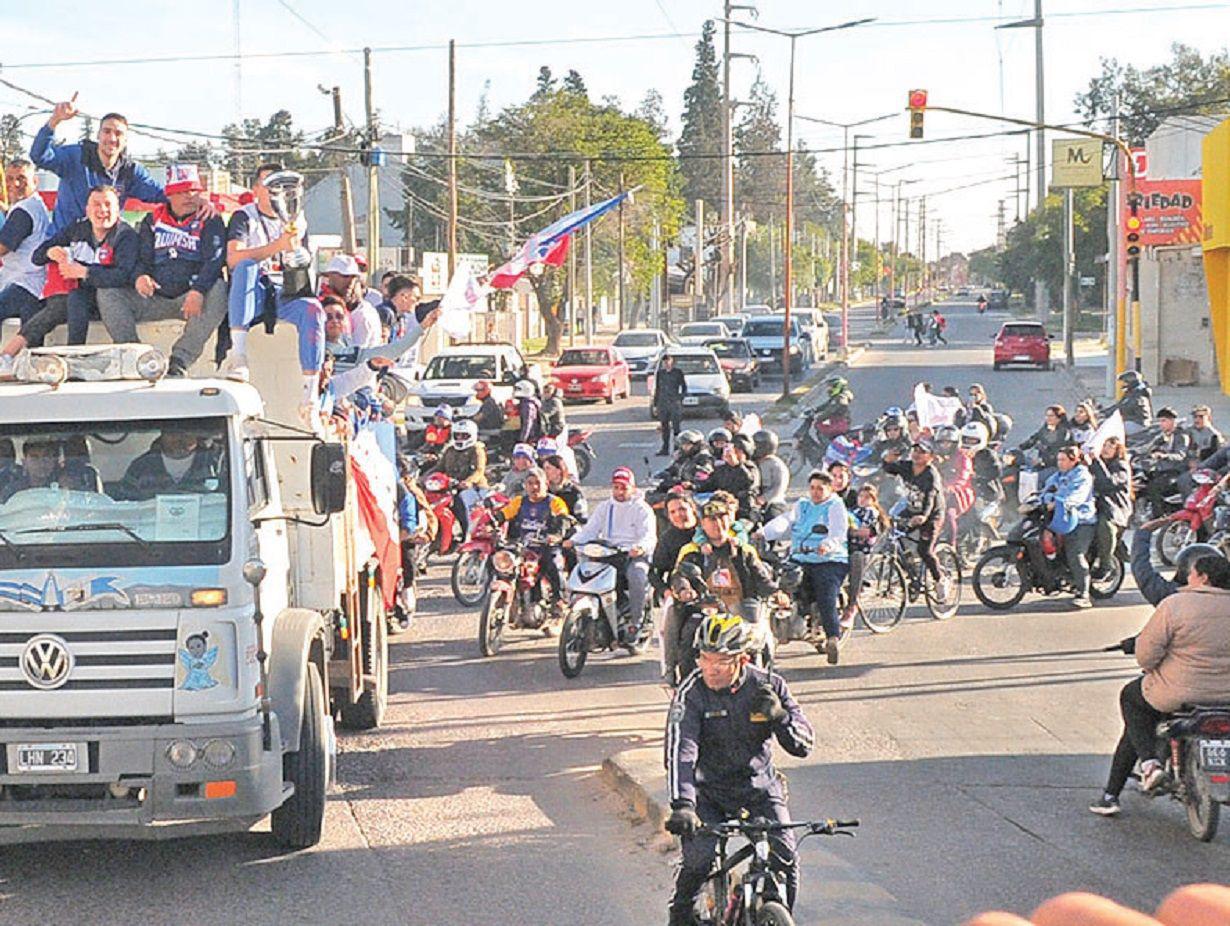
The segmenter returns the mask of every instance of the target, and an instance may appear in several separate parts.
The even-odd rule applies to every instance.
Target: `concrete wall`
[[[1152,383],[1179,384],[1177,376],[1184,360],[1195,362],[1198,383],[1204,385],[1217,383],[1217,375],[1204,274],[1199,249],[1183,248],[1157,249],[1141,263],[1141,308],[1142,374]]]

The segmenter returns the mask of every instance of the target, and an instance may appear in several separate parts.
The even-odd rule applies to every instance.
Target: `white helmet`
[[[478,428],[474,421],[466,419],[458,421],[452,426],[451,435],[451,445],[460,451],[476,445],[478,434]]]
[[[960,445],[967,449],[980,450],[986,447],[988,443],[988,435],[986,426],[980,422],[970,421],[962,427],[960,433]]]
[[[525,378],[515,383],[512,393],[515,398],[527,398],[535,395],[535,391],[534,384]]]

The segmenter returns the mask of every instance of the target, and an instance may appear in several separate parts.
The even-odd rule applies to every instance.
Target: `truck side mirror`
[[[312,500],[315,513],[323,515],[329,515],[343,511],[346,504],[348,471],[345,449],[342,444],[321,442],[313,445],[310,459]]]

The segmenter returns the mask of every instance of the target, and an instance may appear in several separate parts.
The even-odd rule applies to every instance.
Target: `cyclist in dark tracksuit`
[[[890,452],[885,458],[883,472],[902,478],[906,485],[908,502],[904,514],[911,529],[917,529],[919,533],[918,552],[932,578],[940,581],[940,570],[934,551],[934,546],[945,518],[945,504],[942,478],[934,465],[935,456],[933,443],[925,437],[912,443],[910,461],[897,461],[897,454]]]
[[[772,737],[793,756],[806,757],[814,746],[814,730],[780,676],[749,664],[750,626],[736,615],[715,614],[706,618],[697,633],[700,644],[698,667],[678,688],[670,708],[666,733],[666,761],[672,811],[665,828],[681,837],[683,858],[670,908],[670,926],[689,926],[696,896],[707,878],[716,850],[716,837],[697,830],[737,817],[745,809],[751,816],[789,823],[785,789],[772,760]],[[792,907],[798,888],[798,866],[794,836],[788,831],[770,836],[774,854],[785,870],[786,904]]]

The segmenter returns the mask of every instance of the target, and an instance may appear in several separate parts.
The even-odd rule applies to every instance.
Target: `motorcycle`
[[[459,547],[459,554],[452,567],[450,581],[453,594],[459,604],[469,607],[479,604],[487,594],[491,576],[489,562],[503,537],[503,527],[496,522],[494,512],[508,502],[507,496],[496,493],[486,497],[472,507],[469,513],[469,527],[467,538]]]
[[[1205,542],[1209,537],[1213,524],[1213,516],[1223,495],[1223,484],[1217,473],[1211,470],[1199,469],[1191,475],[1196,487],[1185,499],[1183,508],[1169,515],[1169,524],[1154,533],[1155,551],[1165,565],[1173,566],[1179,551],[1192,543]]]
[[[992,547],[978,560],[973,573],[973,589],[979,600],[991,610],[1007,610],[1017,605],[1029,590],[1049,595],[1072,590],[1070,573],[1062,552],[1062,538],[1046,528],[1050,514],[1045,504],[1036,499],[1020,507],[1022,518],[1010,531],[1004,543]],[[1110,599],[1119,589],[1125,577],[1126,550],[1121,540],[1110,564],[1099,564],[1102,570],[1090,569],[1090,595],[1098,600]]]
[[[504,632],[509,627],[543,630],[552,616],[555,600],[543,574],[539,550],[517,541],[503,543],[496,549],[490,560],[491,578],[487,599],[480,614],[478,640],[482,655],[489,657],[497,654],[502,646]],[[558,545],[559,538],[548,538],[548,546]]]
[[[801,410],[799,421],[791,438],[791,446],[784,454],[783,458],[793,475],[802,472],[807,466],[821,466],[826,449],[833,438],[848,433],[851,428],[848,406],[826,403]]]
[[[559,664],[564,677],[575,678],[583,671],[588,653],[622,646],[634,655],[642,652],[653,630],[652,613],[647,603],[642,615],[632,615],[626,591],[619,582],[620,570],[626,565],[628,556],[625,551],[596,539],[578,547],[578,563],[567,579],[568,612],[559,636]]]
[[[1137,526],[1147,520],[1166,517],[1183,508],[1184,498],[1177,490],[1179,472],[1172,470],[1159,470],[1157,461],[1147,456],[1142,455],[1132,457],[1131,467],[1134,504],[1132,526]],[[1163,485],[1157,492],[1161,499],[1160,505],[1154,501],[1153,486],[1160,481]]]
[[[1166,763],[1169,783],[1151,794],[1168,794],[1185,806],[1190,834],[1202,842],[1212,841],[1218,828],[1221,804],[1230,804],[1230,706],[1194,706],[1176,713],[1158,725],[1157,736],[1169,744],[1169,759]]]
[[[445,473],[436,471],[429,474],[423,481],[423,489],[429,504],[438,521],[438,532],[429,547],[424,548],[423,553],[424,559],[428,553],[439,556],[444,556],[454,552],[463,539],[462,528],[454,512],[454,501],[457,490],[452,479]]]
[[[823,653],[827,639],[825,632],[819,625],[819,617],[812,614],[813,603],[804,580],[804,566],[789,557],[788,544],[784,544],[781,549],[769,549],[765,551],[765,561],[772,566],[781,595],[773,597],[768,604],[769,622],[773,637],[778,645],[800,640],[814,646],[817,652]],[[846,586],[842,586],[837,605],[838,614],[844,613],[848,600]],[[843,626],[838,642],[843,647],[852,634],[852,626]],[[818,538],[828,532],[824,524],[813,525],[812,534]],[[802,545],[799,553],[814,552],[820,547],[818,543],[814,546]]]
[[[568,428],[567,445],[573,451],[578,471],[578,479],[583,483],[589,476],[596,458],[596,453],[588,440],[593,433],[593,429],[584,429]]]

